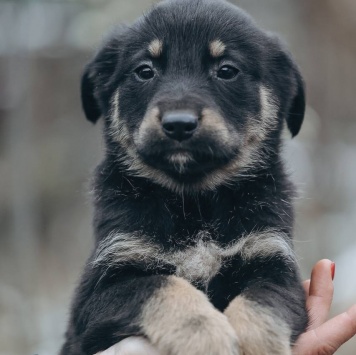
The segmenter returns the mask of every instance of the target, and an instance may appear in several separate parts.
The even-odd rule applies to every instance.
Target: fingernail
[[[332,262],[331,265],[331,274],[332,280],[334,280],[335,272],[335,262]]]

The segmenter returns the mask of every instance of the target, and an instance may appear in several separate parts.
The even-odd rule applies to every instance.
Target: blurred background
[[[101,157],[103,146],[99,126],[94,127],[86,121],[80,107],[79,81],[82,68],[109,29],[116,23],[130,23],[154,2],[149,0],[112,0],[18,1],[0,1],[0,355],[44,355],[57,353],[63,339],[71,296],[83,266],[92,246],[91,207],[88,191],[88,176]],[[300,194],[297,201],[296,246],[304,278],[308,277],[313,263],[322,258],[330,258],[336,262],[334,315],[356,302],[356,112],[356,0],[243,0],[235,2],[253,15],[261,26],[280,35],[286,41],[300,66],[306,81],[308,92],[308,109],[302,132],[295,140],[286,140],[285,153],[289,168]],[[337,353],[347,355],[356,354],[356,340],[352,340]]]

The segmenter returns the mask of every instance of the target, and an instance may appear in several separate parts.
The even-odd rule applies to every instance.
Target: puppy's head
[[[95,123],[102,115],[105,120],[105,135],[109,154],[130,174],[142,176],[176,191],[192,191],[212,189],[231,180],[247,174],[267,162],[278,150],[281,130],[285,121],[293,136],[298,133],[303,120],[305,107],[303,82],[295,64],[276,38],[261,31],[248,16],[236,7],[224,1],[200,0],[169,0],[159,4],[131,27],[120,29],[112,35],[85,70],[82,80],[82,98],[84,110],[88,119]]]

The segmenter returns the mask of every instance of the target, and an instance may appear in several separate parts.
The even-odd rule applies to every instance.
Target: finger
[[[310,296],[309,295],[310,283],[310,279],[306,280],[303,283],[303,287],[306,294],[306,297]]]
[[[327,319],[332,301],[334,289],[332,279],[332,267],[333,263],[329,260],[325,259],[318,262],[314,267],[312,271],[309,289],[309,295],[307,298],[307,305],[311,322],[311,329],[313,329],[324,323]]]
[[[300,337],[293,352],[294,355],[312,355],[317,354],[330,355],[335,353],[338,348],[353,337],[356,333],[356,304],[347,311],[333,318],[316,329],[307,332]]]
[[[316,335],[322,343],[327,344],[330,348],[334,348],[338,349],[340,346],[353,337],[356,333],[356,304],[347,311],[335,317],[319,327],[315,331]]]
[[[142,337],[130,337],[123,340],[105,351],[101,353],[95,355],[160,355],[157,349],[152,346],[148,340]]]

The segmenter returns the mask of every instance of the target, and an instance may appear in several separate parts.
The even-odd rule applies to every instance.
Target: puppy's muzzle
[[[163,132],[170,138],[176,140],[180,142],[189,139],[194,133],[198,127],[198,116],[194,112],[190,111],[167,111],[162,117],[161,123]]]

